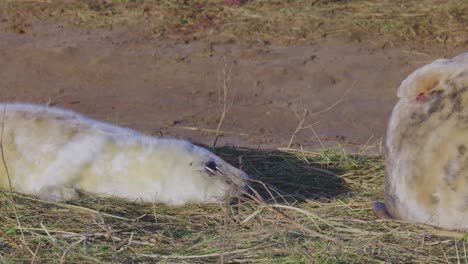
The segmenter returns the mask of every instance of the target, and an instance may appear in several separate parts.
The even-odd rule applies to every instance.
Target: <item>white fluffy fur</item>
[[[468,52],[451,59],[440,59],[415,71],[404,80],[398,90],[399,101],[393,110],[387,133],[386,144],[387,148],[386,161],[385,192],[387,206],[390,212],[395,218],[422,223],[452,229],[468,230]]]
[[[240,194],[248,178],[246,174],[230,165],[215,155],[202,148],[181,140],[157,138],[146,136],[132,130],[107,124],[90,119],[76,113],[56,108],[25,104],[11,104],[0,104],[0,120],[4,121],[3,136],[4,153],[10,176],[13,190],[23,193],[37,195],[42,199],[53,201],[62,201],[78,198],[78,190],[105,197],[118,197],[131,200],[179,205],[187,203],[209,203],[223,200],[228,194],[235,196]],[[4,168],[0,166],[0,187],[8,188],[8,179]],[[209,172],[206,167],[210,161],[215,163],[218,168],[215,174]]]

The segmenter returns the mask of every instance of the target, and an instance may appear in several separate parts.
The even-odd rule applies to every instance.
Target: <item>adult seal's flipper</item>
[[[393,219],[393,218],[390,213],[389,213],[385,204],[380,202],[374,202],[372,207],[374,214],[377,219]]]

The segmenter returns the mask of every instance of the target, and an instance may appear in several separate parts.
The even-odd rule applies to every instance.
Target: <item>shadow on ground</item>
[[[241,168],[253,178],[262,182],[253,182],[252,187],[261,194],[266,201],[273,202],[301,202],[310,199],[322,199],[326,200],[349,194],[349,190],[341,176],[346,175],[344,163],[339,163],[339,158],[347,158],[349,162],[354,157],[346,157],[337,150],[329,150],[318,153],[287,151],[273,150],[274,151],[258,150],[243,148],[220,147],[215,150],[216,154],[235,166]]]

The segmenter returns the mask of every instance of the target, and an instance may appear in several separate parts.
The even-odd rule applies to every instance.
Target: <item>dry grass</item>
[[[6,29],[26,34],[31,23],[46,21],[50,22],[65,21],[75,25],[94,28],[108,28],[119,29],[128,27],[148,37],[161,37],[188,40],[208,38],[212,41],[245,41],[265,44],[272,43],[293,44],[310,43],[329,34],[342,33],[358,40],[371,38],[375,41],[385,44],[415,42],[419,45],[439,43],[449,46],[465,46],[468,41],[466,30],[468,26],[468,2],[464,0],[422,0],[416,1],[394,0],[296,0],[292,1],[274,0],[250,0],[239,6],[228,6],[224,0],[110,0],[62,1],[58,0],[42,1],[28,1],[11,0],[0,3],[0,15],[6,24]]]
[[[381,158],[367,154],[351,156],[338,149],[330,149],[320,153],[286,150],[269,152],[243,149],[219,148],[215,151],[225,159],[241,167],[250,174],[281,191],[281,195],[267,190],[259,182],[252,185],[267,202],[251,200],[235,202],[229,205],[221,204],[199,206],[169,207],[161,205],[141,204],[114,199],[102,199],[86,196],[72,204],[52,204],[15,194],[13,204],[8,190],[0,193],[0,263],[101,263],[105,262],[124,263],[150,262],[173,263],[257,262],[270,263],[466,263],[466,236],[461,233],[401,222],[375,220],[371,210],[371,202],[382,199],[383,163]],[[384,43],[402,43],[415,41],[420,44],[442,43],[451,46],[467,45],[468,5],[467,0],[376,1],[337,1],[315,0],[275,1],[248,1],[245,5],[231,7],[226,5],[224,0],[188,1],[161,0],[65,1],[39,1],[0,1],[0,22],[7,30],[27,34],[32,23],[63,21],[80,27],[93,28],[133,29],[143,35],[187,40],[206,39],[213,41],[243,41],[261,43],[279,42],[285,44],[311,43],[322,36],[341,32],[357,39],[373,38]]]
[[[251,262],[270,263],[444,263],[464,262],[466,258],[465,235],[461,233],[394,221],[376,221],[371,211],[371,201],[381,200],[383,165],[380,157],[365,155],[347,156],[339,149],[316,153],[288,150],[267,152],[219,147],[216,151],[225,159],[244,168],[247,172],[282,191],[282,197],[268,198],[272,196],[258,183],[254,185],[267,203],[248,201],[235,202],[230,205],[219,204],[202,206],[192,205],[180,207],[133,203],[115,199],[97,199],[88,195],[72,204],[51,204],[18,195],[14,197],[17,211],[28,247],[36,252],[35,263],[101,263],[105,262],[124,263],[150,262],[171,263],[216,263],[222,258],[225,263]],[[9,194],[0,192],[0,263],[19,263],[32,262],[31,255],[22,243]]]

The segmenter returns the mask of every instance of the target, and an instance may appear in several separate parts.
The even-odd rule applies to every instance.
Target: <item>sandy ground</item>
[[[232,44],[213,44],[206,40],[186,43],[148,38],[126,30],[102,30],[90,31],[59,24],[35,24],[22,34],[4,30],[0,31],[0,97],[2,101],[16,101],[49,104],[71,109],[98,119],[133,128],[149,134],[182,138],[209,145],[213,142],[220,115],[220,90],[223,86],[223,76],[228,78],[228,106],[232,105],[224,121],[218,145],[228,145],[257,148],[269,148],[286,147],[299,122],[295,112],[300,118],[306,108],[309,112],[303,128],[295,137],[293,147],[315,148],[326,142],[336,142],[349,145],[378,145],[382,140],[390,112],[396,100],[396,90],[400,82],[411,72],[422,65],[440,57],[450,57],[462,52],[462,49],[448,49],[437,47],[418,47],[416,43],[410,47],[383,47],[371,41],[357,42],[341,36],[330,36],[307,46],[287,46]]]

